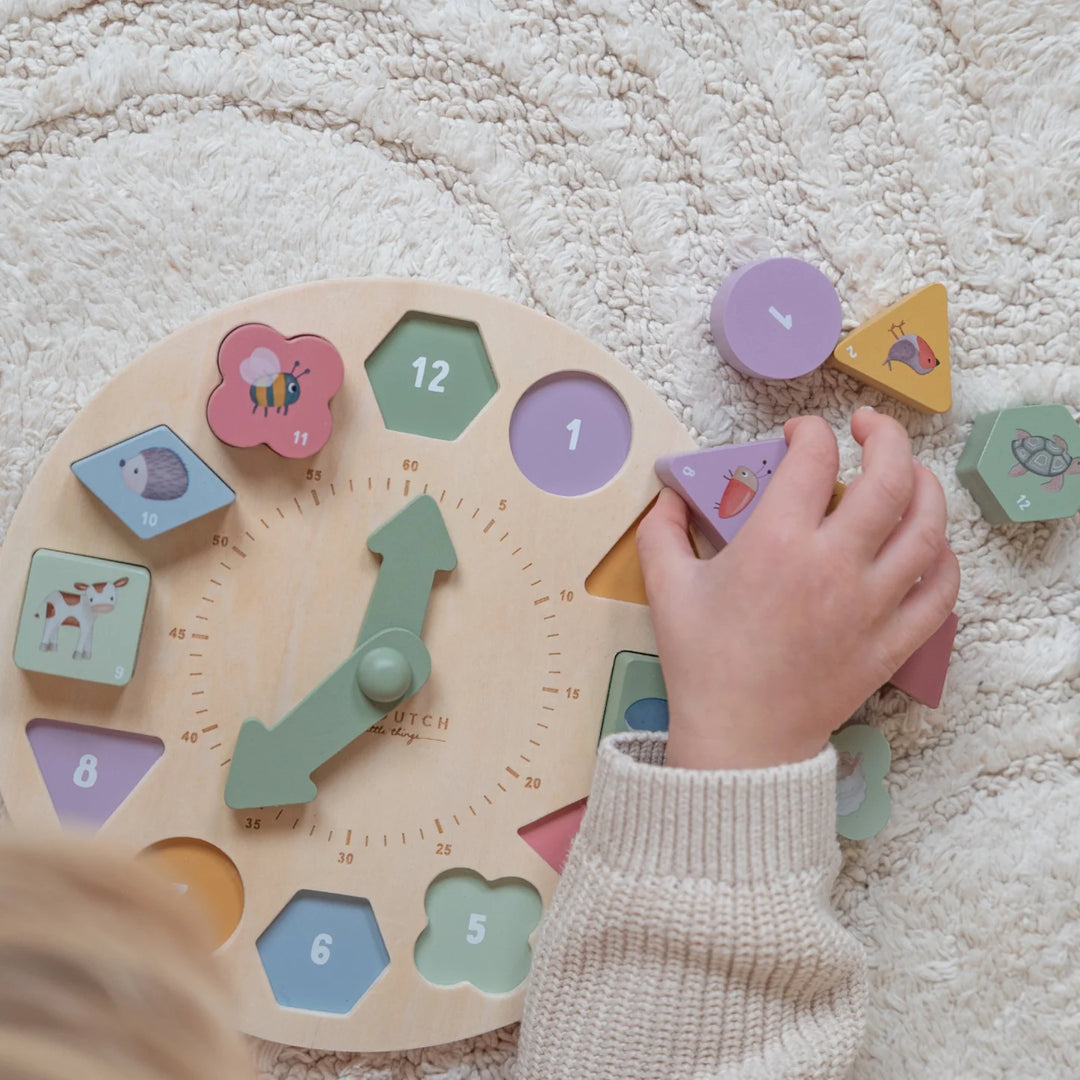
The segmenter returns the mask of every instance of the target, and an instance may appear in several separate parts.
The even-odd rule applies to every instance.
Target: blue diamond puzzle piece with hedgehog
[[[159,425],[74,462],[71,467],[76,477],[141,539],[149,539],[230,504],[235,500],[235,493],[190,447],[165,425]]]

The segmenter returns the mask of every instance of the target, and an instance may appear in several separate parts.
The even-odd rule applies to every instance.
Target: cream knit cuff
[[[702,771],[664,767],[667,739],[664,733],[625,733],[602,741],[586,814],[578,841],[610,868],[632,874],[699,878],[731,884],[760,884],[781,877],[834,865],[839,856],[836,834],[836,755],[830,743],[814,759],[769,768],[725,771]]]

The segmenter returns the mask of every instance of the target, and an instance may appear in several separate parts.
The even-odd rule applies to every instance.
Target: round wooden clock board
[[[10,525],[0,556],[7,589],[0,599],[0,653],[11,658],[0,710],[0,790],[16,825],[92,830],[153,860],[209,920],[240,994],[243,1028],[260,1037],[323,1049],[392,1050],[453,1041],[519,1018],[534,929],[557,884],[558,853],[587,793],[618,654],[656,652],[627,533],[658,490],[653,461],[694,445],[666,405],[605,352],[544,315],[473,291],[416,281],[361,280],[318,283],[245,301],[175,333],[124,370],[77,417],[41,466]]]

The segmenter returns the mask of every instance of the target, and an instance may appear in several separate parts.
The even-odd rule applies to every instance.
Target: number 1
[[[581,419],[574,419],[566,425],[566,429],[571,432],[571,437],[569,443],[569,450],[572,451],[576,450],[581,427]]]

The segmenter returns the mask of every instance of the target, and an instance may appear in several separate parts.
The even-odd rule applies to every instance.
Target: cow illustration
[[[101,616],[113,611],[117,602],[117,590],[128,583],[129,577],[124,577],[111,582],[100,582],[89,585],[79,582],[74,585],[75,592],[56,590],[47,595],[43,601],[45,618],[44,630],[40,650],[48,652],[57,650],[59,631],[62,626],[76,626],[80,631],[73,659],[91,660],[92,654],[92,641],[95,622]]]

